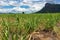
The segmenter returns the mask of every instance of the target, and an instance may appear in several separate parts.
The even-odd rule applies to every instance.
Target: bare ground
[[[27,40],[60,40],[60,37],[59,39],[60,35],[59,37],[54,31],[48,30],[50,31],[44,30],[40,31],[36,31],[30,34]]]

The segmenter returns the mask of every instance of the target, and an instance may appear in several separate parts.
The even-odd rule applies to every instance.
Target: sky
[[[60,4],[60,0],[55,0],[56,5],[57,4]]]
[[[44,7],[46,3],[49,3],[60,4],[60,0],[0,0],[0,13],[11,13],[9,12],[16,13],[23,13],[21,12],[29,13],[36,12],[40,10]]]
[[[60,4],[60,0],[46,0],[49,1],[50,3],[59,4]]]

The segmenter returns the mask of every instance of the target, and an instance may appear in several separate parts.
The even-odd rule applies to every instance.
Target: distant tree
[[[21,13],[24,14],[24,12]]]

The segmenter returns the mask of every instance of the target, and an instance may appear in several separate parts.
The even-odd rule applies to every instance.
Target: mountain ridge
[[[60,4],[54,4],[46,3],[44,8],[36,13],[57,13],[58,12],[59,14],[60,10]]]

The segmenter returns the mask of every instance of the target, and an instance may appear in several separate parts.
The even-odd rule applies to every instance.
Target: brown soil
[[[30,34],[28,38],[28,40],[60,40],[55,32],[51,31],[44,30],[40,31],[36,31]]]

